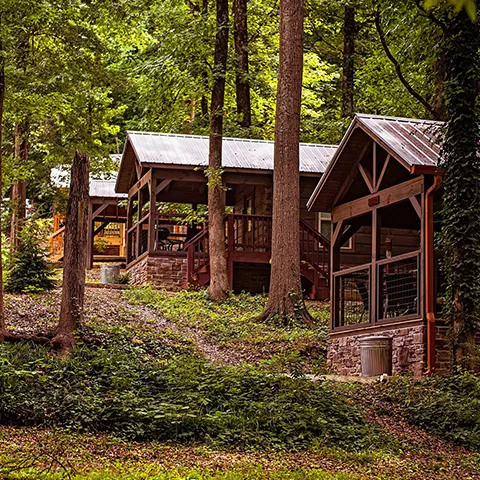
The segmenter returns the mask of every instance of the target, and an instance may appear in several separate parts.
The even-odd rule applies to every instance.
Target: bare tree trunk
[[[251,124],[251,109],[250,86],[248,77],[249,73],[248,46],[247,4],[247,0],[233,0],[234,26],[235,54],[236,78],[236,97],[237,113],[239,117],[239,123],[242,128],[250,128]]]
[[[4,109],[5,87],[5,60],[2,53],[3,47],[3,43],[0,37],[0,211],[2,210],[3,194],[3,162],[2,151],[3,129],[3,115]],[[0,236],[0,342],[3,342],[6,335],[6,329],[4,309],[3,286],[3,262],[1,253],[2,249],[1,233]],[[0,233],[1,231],[1,214],[0,216]]]
[[[13,185],[11,194],[12,206],[12,212],[10,234],[11,253],[13,253],[17,250],[19,241],[19,236],[26,217],[26,184],[25,180],[19,180]],[[14,151],[15,158],[18,163],[26,163],[28,160],[28,141],[27,137],[28,127],[28,123],[24,122],[23,124],[18,124],[15,126]]]
[[[212,92],[209,149],[209,167],[207,172],[208,180],[208,216],[210,271],[210,280],[209,295],[212,300],[220,301],[226,298],[226,293],[229,288],[225,240],[224,216],[225,212],[225,189],[222,179],[222,150],[223,114],[225,87],[225,79],[228,50],[228,0],[217,0],[217,28],[214,59],[214,79]]]
[[[341,83],[342,93],[342,107],[341,116],[345,118],[353,116],[354,112],[354,70],[355,64],[354,60],[355,48],[355,35],[356,31],[355,18],[355,9],[350,6],[345,6],[344,13],[343,35],[344,37],[343,63]]]
[[[445,79],[446,75],[445,66],[445,59],[444,54],[440,54],[434,63],[435,90],[433,107],[434,109],[434,119],[437,120],[446,121],[448,118],[447,110],[445,102]]]
[[[280,52],[275,127],[274,158],[272,254],[272,263],[269,299],[262,317],[267,320],[273,320],[286,324],[291,323],[295,318],[311,322],[311,318],[306,309],[302,292],[300,270],[300,234],[299,230],[300,212],[299,156],[300,120],[303,57],[303,25],[304,11],[303,0],[280,0]]]
[[[52,341],[53,346],[63,356],[67,355],[73,350],[75,342],[74,333],[79,327],[82,321],[84,300],[88,214],[89,192],[89,163],[87,155],[76,152],[72,166],[70,190],[67,206],[66,221],[64,239],[64,259],[63,282],[60,317],[55,337]]]

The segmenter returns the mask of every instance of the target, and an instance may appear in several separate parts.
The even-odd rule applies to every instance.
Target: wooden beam
[[[134,195],[146,185],[149,183],[152,177],[152,169],[148,170],[146,174],[142,177],[129,189],[128,196],[131,197]]]
[[[422,217],[422,207],[420,202],[415,195],[411,197],[409,197],[409,199],[419,218],[421,219]]]
[[[361,163],[357,166],[371,194],[372,193],[374,192],[374,188],[373,181],[372,177],[368,171],[367,172]]]
[[[388,154],[385,161],[380,174],[377,183],[376,181],[375,191],[378,191],[379,189],[384,176],[391,157],[391,156],[392,155]]]
[[[147,249],[149,253],[153,253],[155,249],[156,223],[156,204],[157,192],[158,188],[156,182],[158,181],[154,178],[152,178],[149,185],[150,196],[149,199],[149,208],[148,237],[148,244]],[[172,181],[170,179],[169,183]]]
[[[158,180],[164,180],[169,179],[177,181],[200,182],[206,183],[207,179],[203,171],[198,170],[168,169],[162,169],[158,168],[153,170],[153,176]]]
[[[225,172],[223,175],[224,184],[252,185],[264,185],[269,186],[273,184],[273,172],[269,174],[242,173],[241,173]]]
[[[155,197],[161,192],[169,186],[173,180],[174,179],[165,179],[162,181],[157,185],[156,183],[157,179],[153,177],[152,182],[154,179],[155,183]]]
[[[110,205],[106,204],[104,204],[99,207],[93,212],[91,216],[91,220],[93,220]],[[93,210],[93,206],[92,204],[92,208]]]
[[[331,241],[331,246],[338,246],[340,237],[343,230],[343,220],[340,220],[334,229],[333,229]]]
[[[376,193],[335,207],[332,211],[332,221],[338,222],[343,219],[348,219],[357,217],[376,209],[391,205],[407,199],[412,196],[422,193],[424,189],[424,184],[423,177],[419,177],[380,191]],[[369,201],[374,197],[378,197],[374,205],[369,205]]]
[[[357,174],[357,168],[360,163],[363,159],[368,149],[372,142],[370,138],[364,146],[361,151],[354,165],[351,170],[346,179],[340,188],[334,200],[333,201],[332,205],[336,205],[343,197],[350,187],[354,180]]]
[[[99,233],[107,226],[112,222],[109,221],[104,221],[98,228],[94,230],[93,235],[94,237]]]
[[[377,181],[377,145],[375,141],[373,144],[373,153],[372,158],[373,172],[372,191],[375,191],[375,189]]]
[[[343,247],[346,243],[354,234],[358,232],[358,231],[362,226],[361,222],[351,222],[353,223],[347,225],[348,228],[344,231],[340,238],[339,243],[339,247]]]

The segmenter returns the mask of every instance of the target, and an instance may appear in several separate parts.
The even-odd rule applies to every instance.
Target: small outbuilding
[[[369,115],[356,115],[334,155],[330,164],[308,202],[309,211],[331,212],[332,229],[330,259],[331,339],[328,354],[329,363],[343,374],[353,375],[361,373],[359,339],[366,336],[379,335],[391,337],[393,348],[393,373],[411,372],[419,375],[428,370],[447,371],[451,362],[445,334],[446,328],[440,319],[442,283],[437,265],[438,255],[434,246],[434,233],[440,229],[441,187],[441,174],[437,168],[442,138],[442,123],[430,121]],[[355,250],[351,255],[341,249],[350,242],[354,244]]]

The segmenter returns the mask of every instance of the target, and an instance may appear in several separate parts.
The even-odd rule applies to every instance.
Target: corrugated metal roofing
[[[103,197],[120,198],[118,199],[125,198],[125,200],[128,196],[127,194],[117,193],[115,190],[116,180],[99,180],[91,179],[90,182],[90,187],[89,191],[90,197]]]
[[[116,180],[115,175],[113,178],[94,179],[90,179],[90,186],[89,193],[91,197],[127,198],[126,194],[117,193],[115,190]],[[65,166],[58,168],[53,168],[51,172],[51,181],[54,186],[58,188],[69,188],[70,184],[70,167]],[[104,175],[112,177],[112,173],[110,172]]]
[[[415,165],[435,167],[440,157],[444,123],[426,120],[361,114],[356,114],[347,131],[341,141],[327,169],[319,182],[307,204],[308,208],[323,211],[329,211],[338,190],[349,173],[358,155],[358,142],[366,142],[360,138],[370,136],[383,147],[395,158],[407,168]],[[357,145],[356,147],[349,148],[350,141]]]
[[[138,132],[128,132],[128,136],[138,160],[142,163],[194,166],[208,166],[209,137],[204,136],[182,135],[171,134]],[[273,153],[274,143],[270,141],[230,138],[223,138],[222,166],[225,168],[261,170],[273,170]],[[308,144],[302,143],[300,147],[300,171],[306,173],[324,173],[337,147],[332,145]]]
[[[441,122],[395,117],[388,117],[360,114],[355,117],[359,125],[364,128],[375,136],[395,153],[405,162],[411,166],[416,165],[425,165],[436,166],[439,158],[441,144],[443,140],[443,135],[442,128],[445,124]]]

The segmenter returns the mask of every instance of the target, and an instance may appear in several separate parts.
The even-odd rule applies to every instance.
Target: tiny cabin
[[[91,179],[89,187],[90,202],[89,209],[87,244],[87,268],[92,268],[94,262],[114,262],[125,263],[125,240],[126,206],[121,203],[127,199],[126,195],[115,192],[115,179]],[[55,207],[53,222],[53,232],[50,238],[50,256],[53,261],[62,261],[63,257],[64,245],[65,215]],[[69,174],[57,169],[52,174],[52,182],[58,187],[67,191]]]
[[[356,115],[342,140],[328,168],[313,193],[308,203],[310,211],[331,212],[330,285],[331,319],[331,340],[328,353],[328,362],[343,374],[355,375],[360,373],[360,360],[359,339],[368,335],[384,335],[392,338],[393,362],[393,373],[411,372],[418,375],[427,370],[445,371],[449,368],[450,356],[445,334],[446,327],[440,318],[441,282],[437,262],[440,253],[434,250],[434,232],[440,230],[441,189],[439,172],[437,168],[442,136],[442,123],[420,120],[362,115]],[[354,246],[353,254],[346,249],[349,245]]]
[[[151,283],[169,288],[180,288],[190,284],[207,285],[209,281],[208,226],[183,219],[178,213],[168,213],[158,207],[167,204],[191,205],[193,209],[207,204],[207,183],[205,172],[208,162],[209,137],[137,132],[128,132],[117,180],[116,191],[128,195],[126,245],[126,259],[127,269],[135,283]],[[273,142],[256,140],[224,138],[222,160],[228,212],[225,216],[226,248],[230,286],[234,291],[267,292],[269,288],[273,181]],[[301,229],[302,281],[309,298],[328,298],[328,239],[318,231],[317,214],[306,209],[306,203],[335,152],[336,145],[300,144],[301,223],[297,226],[285,227]],[[329,221],[324,217],[324,228]]]

